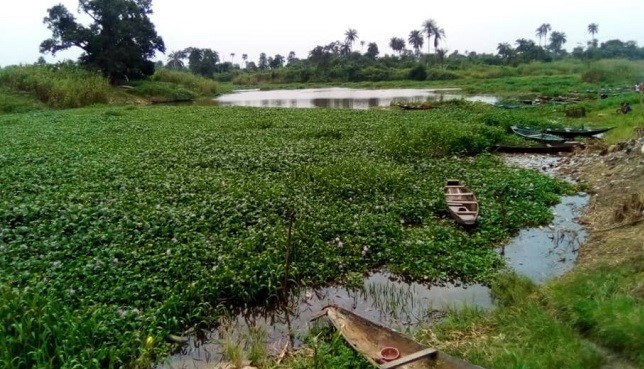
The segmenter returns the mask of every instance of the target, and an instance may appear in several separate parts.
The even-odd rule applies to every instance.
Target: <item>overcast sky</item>
[[[270,56],[279,54],[285,57],[293,50],[298,58],[305,58],[315,46],[343,40],[345,31],[350,28],[357,30],[358,38],[353,50],[361,50],[360,41],[377,43],[381,55],[393,53],[388,44],[392,36],[407,40],[411,30],[421,30],[423,21],[432,18],[445,30],[446,38],[439,46],[451,52],[457,50],[495,53],[497,45],[502,42],[514,43],[516,39],[525,38],[539,41],[535,34],[536,28],[543,23],[549,23],[554,31],[564,32],[567,37],[566,49],[570,50],[579,45],[584,46],[591,37],[586,30],[589,23],[597,23],[599,27],[598,42],[617,38],[623,41],[635,41],[644,48],[644,0],[565,0],[513,1],[509,0],[467,1],[452,0],[442,1],[418,0],[395,1],[329,0],[322,1],[284,0],[248,0],[226,1],[191,0],[153,0],[154,13],[151,18],[166,46],[166,55],[158,54],[156,59],[165,61],[168,53],[191,46],[212,49],[218,52],[222,60],[231,61],[231,53],[235,53],[234,62],[240,63],[242,54],[248,54],[248,60],[256,62],[261,51]],[[40,55],[38,49],[40,42],[52,36],[42,21],[51,6],[62,2],[74,15],[77,10],[78,0],[4,0],[0,17],[0,66],[35,62]],[[49,62],[66,59],[76,59],[81,52],[77,49],[52,55],[46,54],[45,58]],[[423,50],[428,50],[426,41]]]

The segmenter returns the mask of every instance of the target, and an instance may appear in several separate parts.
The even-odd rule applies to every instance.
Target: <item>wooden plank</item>
[[[382,369],[393,369],[420,359],[434,354],[438,352],[438,350],[434,348],[426,348],[428,349],[421,350],[409,355],[400,358],[379,366]]]

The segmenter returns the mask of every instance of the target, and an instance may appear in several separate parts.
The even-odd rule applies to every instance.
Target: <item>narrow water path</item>
[[[350,289],[343,286],[335,286],[317,289],[301,289],[291,294],[289,307],[274,309],[250,309],[238,313],[231,323],[236,335],[247,336],[249,332],[258,329],[265,333],[265,342],[269,354],[278,354],[286,344],[299,345],[301,336],[309,330],[311,318],[326,305],[335,304],[356,312],[369,319],[401,331],[409,331],[423,323],[440,318],[447,308],[458,308],[465,305],[485,309],[493,308],[494,304],[488,287],[479,284],[464,286],[451,284],[439,286],[403,282],[385,270],[371,274],[365,278],[362,288]],[[581,214],[588,201],[588,195],[581,193],[574,196],[564,196],[559,204],[552,208],[554,218],[550,225],[523,230],[502,249],[508,267],[538,283],[563,274],[573,266],[579,246],[586,240],[586,233],[582,226],[575,221]],[[193,337],[176,353],[159,365],[157,369],[182,368],[210,368],[221,359],[220,332],[213,330],[205,333],[201,341]],[[558,157],[537,155],[506,157],[508,164],[537,169],[552,175]]]

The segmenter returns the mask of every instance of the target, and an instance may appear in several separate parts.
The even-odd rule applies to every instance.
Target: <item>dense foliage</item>
[[[164,42],[156,33],[155,28],[148,16],[152,14],[151,0],[79,0],[79,10],[90,16],[93,22],[90,26],[81,25],[63,4],[58,4],[49,9],[44,22],[52,32],[52,38],[43,41],[40,46],[40,51],[54,53],[73,47],[80,47],[84,52],[79,61],[84,65],[99,70],[113,82],[139,78],[154,74],[154,63],[148,59],[154,56],[156,51],[165,52]]]
[[[86,361],[86,366],[136,365],[156,351],[165,349],[159,338],[193,324],[213,322],[223,305],[262,302],[284,289],[284,279],[308,286],[342,280],[349,275],[384,266],[401,275],[425,281],[486,281],[503,263],[493,248],[519,228],[551,219],[549,208],[567,186],[531,171],[506,168],[495,156],[461,157],[462,153],[478,152],[504,131],[485,122],[487,108],[457,105],[428,114],[394,111],[372,111],[218,108],[207,107],[109,108],[38,112],[0,116],[0,259],[3,312],[16,310],[20,313],[1,315],[8,339],[0,341],[0,361],[19,367],[63,367]],[[479,227],[470,232],[459,227],[446,215],[441,189],[446,178],[463,178],[479,197],[483,209]],[[286,249],[293,250],[289,268],[285,268]]]

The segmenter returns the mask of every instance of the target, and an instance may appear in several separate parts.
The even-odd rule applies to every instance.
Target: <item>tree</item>
[[[376,59],[379,54],[379,50],[377,44],[374,42],[368,43],[366,55],[372,59]]]
[[[258,64],[258,68],[261,70],[264,70],[268,69],[269,66],[267,56],[263,51],[262,53],[260,53]]]
[[[546,39],[547,41],[547,35],[548,33],[551,29],[551,25],[547,23],[544,23],[536,29],[536,34],[539,38],[540,43],[539,44],[541,47],[541,41],[542,39]]]
[[[297,61],[299,59],[296,57],[296,53],[294,51],[290,51],[287,57],[287,63],[290,64]]]
[[[219,61],[219,56],[217,52],[210,49],[192,48],[188,48],[183,51],[188,54],[189,66],[190,72],[211,78],[217,69],[217,64]]]
[[[428,39],[428,53],[430,53],[431,42],[431,38],[437,28],[436,22],[432,19],[427,19],[429,20],[424,21],[422,25],[424,31],[426,36]]]
[[[245,67],[247,67],[247,63],[248,55],[245,53],[243,53],[242,56],[242,60],[244,61]]]
[[[185,50],[178,50],[180,51],[175,51],[170,53],[168,57],[167,65],[167,68],[175,70],[181,70],[185,68],[185,64],[183,60],[187,57],[187,54]]]
[[[567,39],[565,33],[556,31],[553,31],[550,37],[550,43],[549,47],[555,54],[559,54],[561,51],[562,46],[567,42]]]
[[[507,63],[514,57],[515,51],[509,43],[505,42],[506,43],[499,43],[497,47],[497,51],[499,56]]]
[[[589,34],[590,33],[592,36],[593,40],[593,44],[596,44],[595,40],[595,36],[598,32],[599,26],[598,28],[598,24],[594,23],[590,23],[587,28]]]
[[[354,29],[349,28],[345,33],[345,45],[348,45],[348,52],[347,54],[351,52],[351,49],[354,42],[358,39],[358,35],[356,30]]]
[[[424,43],[424,39],[421,31],[417,30],[412,30],[410,33],[408,40],[409,44],[413,47],[417,56],[420,54],[420,50],[422,47]]]
[[[165,52],[165,46],[162,38],[158,36],[148,15],[152,14],[151,4],[152,0],[79,0],[78,11],[86,14],[94,21],[89,27],[78,23],[75,17],[61,3],[48,9],[48,15],[43,21],[52,32],[52,37],[40,43],[40,53],[49,52],[53,54],[76,46],[84,51],[80,58],[80,63],[87,67],[99,69],[113,84],[123,80],[143,77],[154,73],[154,64],[150,59],[155,55],[156,51]]]
[[[390,39],[389,47],[390,46],[392,50],[399,53],[399,56],[405,48],[405,41],[401,38],[394,37]]]
[[[437,49],[440,41],[445,38],[445,33],[443,28],[436,28],[434,31],[434,45],[436,51]]]
[[[269,58],[269,67],[272,69],[278,69],[283,67],[285,60],[285,59],[282,55],[278,54],[276,54],[274,58]]]
[[[231,64],[234,64],[234,58],[236,54],[233,52],[230,53],[231,59]]]

